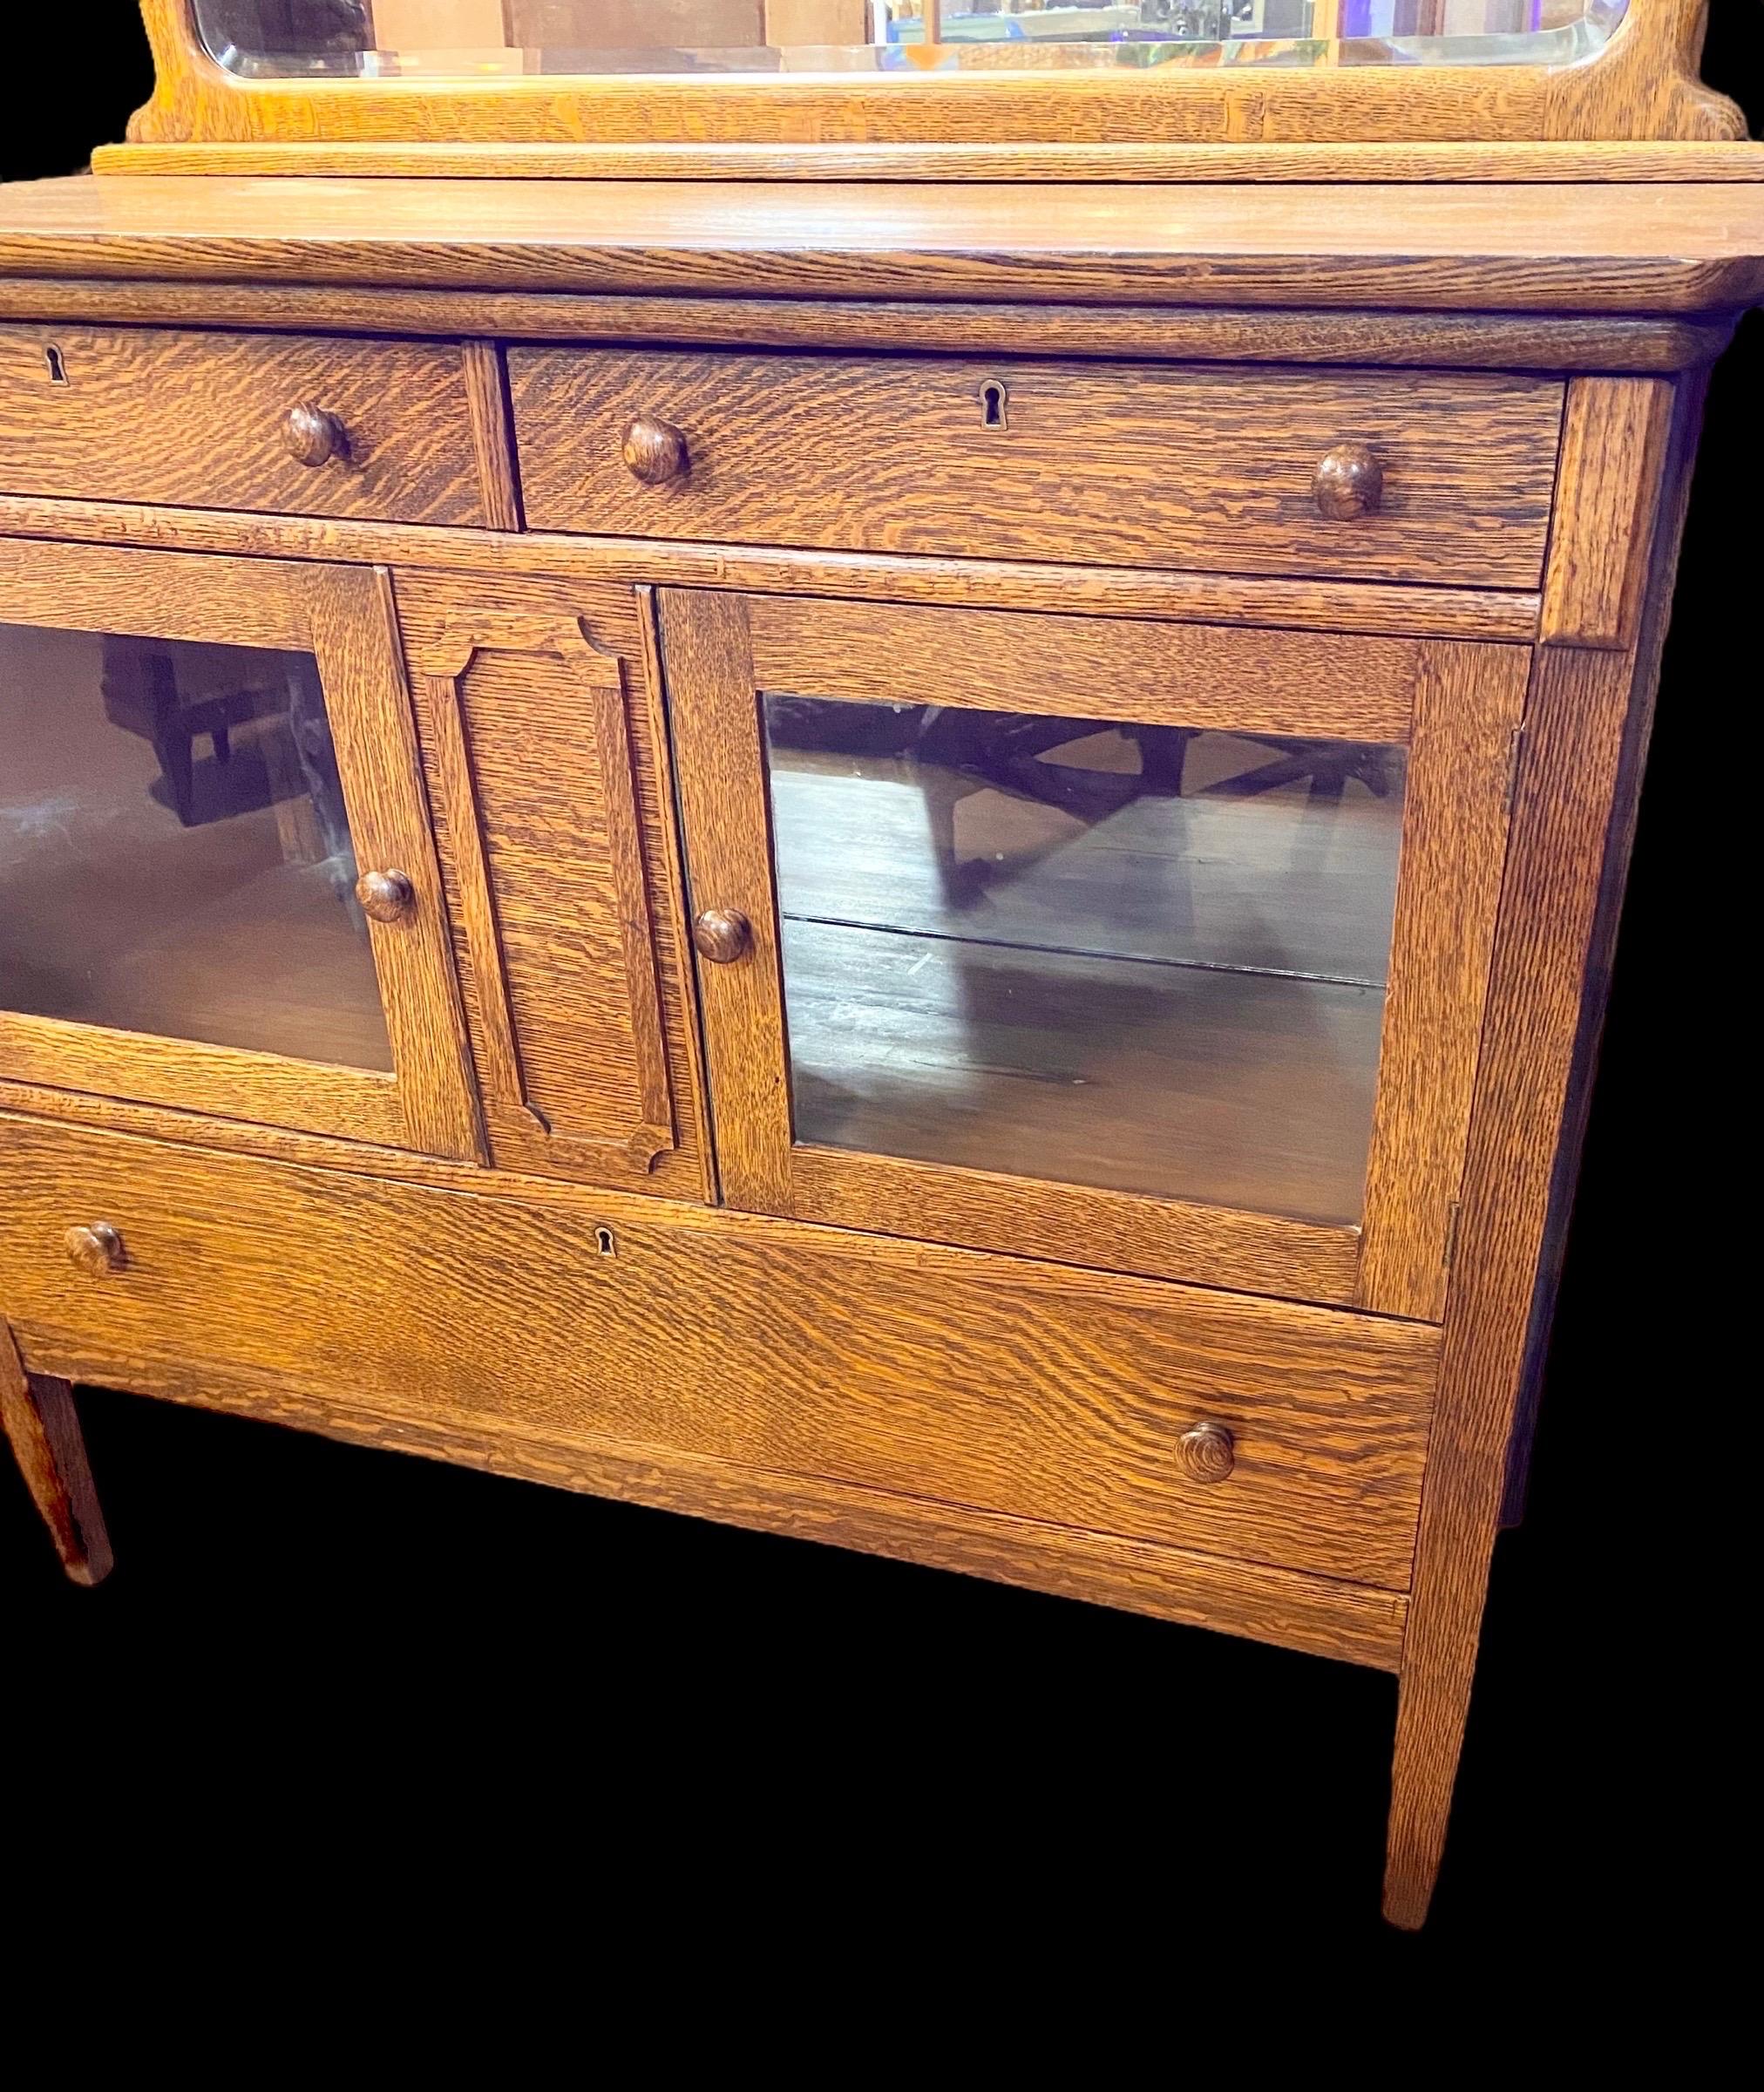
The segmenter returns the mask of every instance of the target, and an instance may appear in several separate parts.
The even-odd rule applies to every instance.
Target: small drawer
[[[0,1294],[30,1366],[124,1388],[301,1405],[323,1401],[440,1432],[505,1433],[545,1453],[557,1480],[572,1480],[608,1444],[648,1448],[655,1462],[715,1460],[777,1477],[792,1475],[1403,1590],[1408,1582],[1440,1335],[1434,1328],[768,1219],[612,1199],[589,1211],[398,1184],[7,1117],[0,1126]]]
[[[0,327],[0,492],[417,523],[482,526],[488,520],[474,447],[464,353],[458,344],[117,328]]]
[[[1364,374],[1213,367],[528,348],[511,350],[509,366],[526,517],[533,528],[834,549],[1527,588],[1541,580],[1564,399],[1562,384],[1522,377],[1450,373]]]

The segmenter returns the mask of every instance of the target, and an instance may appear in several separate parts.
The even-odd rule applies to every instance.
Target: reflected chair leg
[[[56,1377],[25,1373],[10,1329],[0,1322],[0,1418],[32,1499],[48,1527],[66,1573],[74,1582],[89,1586],[102,1581],[113,1566],[113,1559],[69,1382]]]

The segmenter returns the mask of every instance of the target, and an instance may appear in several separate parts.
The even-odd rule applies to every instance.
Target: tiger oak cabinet
[[[1700,17],[1680,0],[1553,5],[1527,33],[1455,21],[1370,52],[1336,24],[1274,65],[1114,10],[1169,65],[1154,82],[1040,10],[992,43],[948,6],[762,8],[720,83],[651,52],[648,88],[594,58],[603,7],[560,70],[506,10],[465,10],[505,62],[410,57],[424,6],[332,8],[297,50],[251,37],[254,1],[148,0],[160,92],[95,173],[0,197],[0,1404],[31,1491],[76,1579],[111,1566],[70,1388],[85,1380],[1130,1607],[1399,1674],[1386,1912],[1419,1926],[1441,1855],[1495,1536],[1518,1498],[1706,370],[1764,284],[1764,155],[1693,77]]]

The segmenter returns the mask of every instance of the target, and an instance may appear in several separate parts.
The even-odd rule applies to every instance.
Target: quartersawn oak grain
[[[645,701],[646,666],[638,608],[630,590],[528,582],[513,587],[404,573],[398,601],[418,710],[431,806],[451,910],[453,941],[497,1166],[693,1198],[708,1196],[704,1144],[697,1134],[689,980],[680,955],[684,918],[666,839],[673,812],[663,786],[661,737]]]
[[[474,452],[472,415],[461,349],[450,344],[64,325],[0,328],[0,487],[14,492],[459,526],[506,523],[501,506],[492,517]],[[290,454],[282,425],[302,404],[321,410],[343,432],[343,454],[315,468]],[[50,376],[51,349],[64,377]]]
[[[869,73],[641,77],[544,73],[461,78],[237,81],[202,51],[182,0],[142,0],[155,63],[155,95],[128,126],[131,140],[235,139],[583,142],[588,166],[602,141],[897,142],[942,148],[946,167],[952,145],[1025,141],[1075,153],[1096,141],[1209,143],[1494,139],[1735,139],[1745,132],[1739,110],[1697,80],[1706,0],[1636,0],[1607,45],[1577,65],[1164,68],[1155,79],[1118,68],[1066,68],[1056,49],[969,45],[964,69],[879,78]]]
[[[1330,635],[1051,615],[1016,616],[993,610],[895,606],[755,596],[745,608],[754,686],[858,702],[940,702],[953,693],[964,706],[1013,712],[1026,709],[1025,692],[1033,692],[1033,710],[1050,716],[1170,722],[1253,733],[1400,743],[1408,738],[1421,646],[1401,639],[1342,641]]]
[[[1764,181],[1764,149],[1733,139],[1713,140],[1454,140],[1432,143],[1308,142],[1279,145],[1182,144],[1159,145],[858,145],[827,140],[804,145],[527,144],[330,141],[198,141],[99,146],[92,164],[100,174],[558,179],[797,180],[1205,183],[1640,183]]]
[[[1652,535],[1658,461],[1669,434],[1673,392],[1664,381],[1578,378],[1569,387],[1558,500],[1559,520],[1552,542],[1542,617],[1542,636],[1547,641],[1623,649],[1632,642],[1644,602]]]
[[[482,1153],[463,1017],[459,1014],[440,887],[385,573],[330,564],[198,558],[162,551],[0,540],[0,620],[57,628],[272,648],[309,653],[316,662],[354,843],[367,866],[396,866],[410,877],[416,905],[403,921],[370,926],[394,1074],[0,1010],[0,1074],[14,1081],[134,1099],[146,1104],[476,1160]]]
[[[9,1120],[0,1170],[0,1279],[29,1366],[78,1356],[80,1373],[124,1387],[189,1362],[191,1320],[224,1296],[227,1314],[206,1314],[200,1363],[276,1389],[336,1398],[417,1423],[449,1417],[592,1450],[601,1440],[733,1462],[787,1479],[799,1476],[1401,1590],[1407,1586],[1438,1336],[1428,1328],[777,1223],[686,1226],[668,1212],[620,1226],[616,1257],[598,1255],[589,1229],[573,1242],[525,1206]],[[112,1216],[129,1243],[127,1267],[97,1287],[71,1269],[59,1242],[71,1214]],[[1223,1485],[1193,1482],[1176,1448],[1181,1432],[1210,1419],[1231,1431],[1236,1464]],[[422,1311],[410,1314],[410,1243],[422,1244]]]
[[[1013,608],[1255,626],[1272,629],[1530,641],[1538,628],[1538,593],[1320,581],[956,559],[936,560],[527,533],[517,539],[499,533],[302,519],[273,519],[0,494],[0,532],[99,545],[132,544],[214,553],[248,552],[265,559],[385,560],[410,572],[438,571],[497,578],[731,588],[754,593]]]
[[[48,1528],[66,1574],[75,1582],[90,1587],[102,1581],[113,1567],[113,1555],[93,1482],[70,1384],[62,1377],[26,1373],[10,1327],[0,1319],[0,1420],[31,1497]]]
[[[926,554],[955,554],[1531,588],[1540,575],[1563,406],[1559,383],[1505,376],[1177,369],[1014,361],[1005,371],[982,361],[548,348],[511,350],[510,381],[526,513],[536,528]],[[1316,487],[1322,461],[1346,444],[1362,448],[1384,487],[1376,511],[1347,521],[1324,515]],[[648,482],[630,464],[628,430],[669,431],[668,468]],[[987,424],[981,391],[989,381],[1008,391],[1001,426]]]
[[[1357,1301],[1379,1311],[1437,1320],[1443,1312],[1449,1248],[1460,1182],[1506,847],[1511,778],[1530,663],[1529,650],[1432,644],[1423,648],[1415,701],[1398,893],[1381,1042],[1380,1088],[1368,1161]]]
[[[1551,1279],[1546,1255],[1561,1138],[1572,1135],[1572,1077],[1602,1014],[1604,982],[1590,967],[1604,894],[1621,885],[1685,504],[1700,392],[1679,398],[1674,444],[1632,447],[1625,470],[1581,475],[1574,492],[1598,499],[1606,530],[1626,533],[1643,502],[1657,515],[1649,613],[1627,650],[1548,645],[1536,655],[1467,1160],[1435,1423],[1400,1686],[1384,1904],[1392,1922],[1411,1930],[1424,1922],[1442,1854],[1473,1678],[1491,1552],[1502,1515],[1510,1457],[1540,1287]],[[1559,541],[1571,546],[1597,541],[1599,517],[1568,516]]]
[[[199,454],[238,438],[199,428],[189,488],[134,499],[0,491],[0,532],[67,546],[0,544],[0,591],[27,617],[180,619],[194,636],[315,630],[301,570],[394,563],[413,645],[431,590],[523,635],[566,615],[617,663],[641,873],[607,910],[608,1010],[645,970],[658,984],[675,1138],[642,1185],[609,1191],[499,1146],[497,1172],[413,1145],[397,1083],[223,1056],[207,1070],[151,1042],[11,1032],[3,1136],[0,1280],[39,1406],[87,1369],[153,1392],[1017,1580],[1401,1669],[1387,1905],[1417,1923],[1439,1860],[1495,1527],[1523,1444],[1516,1413],[1541,1345],[1641,754],[1690,445],[1693,384],[1676,384],[1677,445],[1661,471],[1665,375],[1706,362],[1764,282],[1764,150],[1622,146],[1619,132],[1731,132],[1733,114],[1692,83],[1699,7],[1642,0],[1605,60],[1544,81],[1484,73],[1462,108],[1438,77],[1243,76],[1154,105],[1141,80],[1065,98],[1052,137],[1013,147],[964,119],[941,146],[659,146],[652,133],[701,94],[609,83],[597,105],[642,141],[479,159],[469,137],[440,150],[457,180],[75,180],[0,197],[0,311],[37,337],[101,329],[375,352],[389,336],[460,363],[464,401],[448,435],[485,508],[467,524],[321,516],[302,478],[294,511],[227,512]],[[1190,1212],[1183,1253],[1206,1284],[1317,1291],[1381,1313],[1346,1314],[1082,1269],[1143,1253],[1138,1220],[1093,1196],[1065,1207],[976,1172],[932,1197],[913,1165],[790,1148],[765,975],[743,959],[705,968],[709,1024],[750,1056],[717,1070],[731,1185],[777,1178],[831,1226],[661,1201],[715,1195],[655,618],[656,588],[746,594],[683,635],[668,659],[695,873],[750,875],[768,940],[763,826],[738,811],[756,766],[746,739],[695,736],[694,693],[754,704],[747,638],[847,618],[850,645],[800,657],[882,682],[906,604],[961,618],[969,645],[1027,611],[1073,628],[1048,679],[1069,696],[1157,619],[1197,686],[1270,705],[1375,709],[1412,683],[1411,917],[1399,910],[1387,1070],[1363,1234]],[[1529,372],[1571,385],[1545,584],[1479,588],[1455,553],[1416,587],[1293,575],[1103,563],[800,549],[628,535],[521,535],[499,343],[648,343],[687,360],[965,359],[1012,374],[1055,357],[1079,390],[1133,357],[1187,380],[1275,386],[1286,371]],[[572,895],[521,961],[529,1015],[498,1038],[487,1001],[502,899],[535,924],[548,870],[567,888],[599,825],[569,795],[600,766],[609,673],[567,691],[555,653],[488,647],[465,670],[526,659],[539,699],[482,703],[475,746],[420,726],[436,852],[419,880],[430,930],[451,929],[476,1069],[546,1090],[555,1126],[593,1110],[594,1058],[569,1054],[570,1009],[545,1010],[546,968],[571,976]],[[1525,146],[1288,149],[1274,139],[1319,127],[1480,122],[1493,98]],[[1512,653],[1543,632],[1493,951],[1486,926],[1503,832]],[[379,612],[340,647],[396,711],[361,728],[415,774],[378,577]],[[540,79],[510,97],[401,98],[418,126],[462,106],[480,139],[516,106],[538,135],[579,94]],[[161,100],[149,126],[297,122],[317,89]],[[1204,1484],[1178,1482],[1182,1440],[1211,1423],[1231,1435],[1245,1464]],[[67,1233],[102,1219],[124,1233],[125,1264],[94,1279],[67,1260]],[[289,142],[282,166],[440,169],[417,145],[349,159]],[[819,105],[780,79],[727,100],[719,125]],[[345,85],[329,105],[344,131],[384,126],[392,105]],[[877,1227],[1002,1238],[1001,1256],[870,1236]],[[432,1234],[443,1313],[429,1328],[412,1275]],[[458,1013],[442,1000],[430,1029],[471,1087]],[[1177,112],[1174,136],[1235,126],[1212,160],[1147,128]],[[489,170],[735,180],[476,180]],[[760,984],[744,1019],[710,1000],[744,969]],[[651,962],[633,971],[630,894],[648,901]],[[418,1112],[444,1121],[461,1098],[435,1068]],[[1566,154],[1540,134],[1569,129],[1610,139]],[[1087,159],[1111,93],[1128,120]],[[786,430],[777,472],[814,472]],[[874,179],[786,188],[807,171]],[[1436,1328],[1455,1199],[1457,1247]]]
[[[240,180],[68,177],[12,187],[0,200],[0,275],[75,276],[714,295],[1095,301],[1119,307],[1163,304],[1686,314],[1733,311],[1764,295],[1764,184],[1383,185],[1345,201],[1339,186],[1069,186],[1051,214],[1030,190],[1007,185],[845,185],[811,188],[757,183]]]
[[[698,972],[722,1181],[730,1203],[751,1210],[1421,1317],[1439,1316],[1451,1210],[1462,1163],[1505,825],[1510,755],[1529,658],[1526,653],[1267,632],[663,590],[662,609],[693,910],[736,910],[751,928],[743,956]],[[794,1123],[758,692],[795,691],[837,700],[1021,710],[1028,691],[1038,713],[1389,743],[1414,739],[1363,1229],[1282,1205],[1291,1188],[1277,1177],[1225,1203],[1141,1195],[985,1159],[980,1168],[813,1144]]]
[[[453,290],[268,283],[25,279],[0,280],[0,317],[38,322],[65,318],[161,325],[247,325],[263,329],[478,336],[872,350],[882,340],[892,353],[912,350],[1213,362],[1322,362],[1383,367],[1482,368],[1550,372],[1677,370],[1714,358],[1731,338],[1733,321],[1475,312],[1400,313],[1171,308],[1157,309],[1051,303],[983,306],[955,301],[703,298]],[[1764,146],[1756,166],[1764,180]]]

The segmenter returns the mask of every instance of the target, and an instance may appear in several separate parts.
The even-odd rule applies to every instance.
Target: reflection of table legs
[[[0,1321],[0,1417],[29,1491],[51,1532],[66,1572],[71,1580],[87,1586],[99,1582],[110,1572],[113,1559],[69,1383],[54,1376],[26,1375],[10,1328]]]

